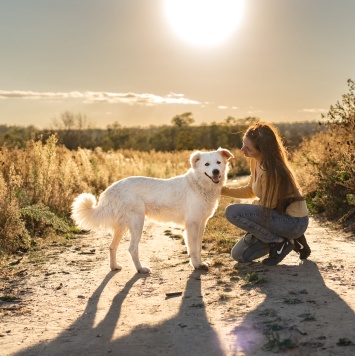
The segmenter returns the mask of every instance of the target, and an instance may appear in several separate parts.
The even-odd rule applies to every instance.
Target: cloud
[[[238,108],[237,106],[233,106],[231,107],[224,105],[220,105],[219,104],[218,109],[223,110],[229,109],[233,110],[237,110]]]
[[[75,91],[66,93],[58,92],[45,92],[23,91],[8,91],[0,90],[0,99],[51,99],[49,100],[58,99],[79,98],[83,98],[83,94]]]
[[[324,109],[320,109],[313,108],[309,109],[304,109],[300,110],[300,112],[313,113],[324,113],[328,111],[329,110]]]
[[[145,93],[140,94],[128,92],[129,93],[99,92],[88,91],[84,92],[75,91],[69,92],[45,92],[23,91],[10,91],[0,90],[0,100],[11,99],[49,100],[78,99],[87,104],[94,103],[108,103],[112,104],[121,103],[130,105],[134,105],[136,104],[146,106],[152,106],[161,104],[197,105],[202,103],[198,101],[186,98],[183,94],[179,94],[171,92],[165,96],[161,96],[153,94]]]

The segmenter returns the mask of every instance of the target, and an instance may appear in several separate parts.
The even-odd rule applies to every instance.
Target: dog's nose
[[[220,171],[217,169],[215,169],[212,171],[213,175],[219,175]]]

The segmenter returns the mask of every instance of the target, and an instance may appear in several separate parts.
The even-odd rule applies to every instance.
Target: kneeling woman
[[[268,123],[259,122],[249,127],[244,135],[242,151],[246,157],[250,158],[251,177],[247,186],[236,188],[222,187],[222,195],[238,198],[256,198],[252,204],[234,204],[227,207],[226,212],[226,218],[233,224],[248,232],[233,248],[231,253],[234,260],[246,262],[259,258],[269,253],[269,257],[262,261],[267,265],[278,265],[293,249],[300,254],[300,259],[305,259],[310,255],[311,251],[306,241],[304,234],[308,226],[308,213],[305,201],[287,160],[287,153],[277,129]]]

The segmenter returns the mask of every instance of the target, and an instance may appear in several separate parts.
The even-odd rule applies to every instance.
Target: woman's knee
[[[239,214],[239,208],[238,204],[232,204],[228,206],[225,211],[225,215],[228,221],[229,221],[233,223],[236,218]]]

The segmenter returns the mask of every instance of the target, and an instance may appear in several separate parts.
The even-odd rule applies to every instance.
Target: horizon
[[[355,79],[355,49],[353,45],[355,1],[349,0],[337,2],[330,0],[270,0],[266,2],[261,0],[201,1],[152,0],[145,2],[138,0],[108,0],[102,3],[92,0],[79,0],[74,3],[67,0],[51,3],[41,0],[26,1],[17,0],[0,4],[0,42],[2,46],[0,61],[0,125],[19,126],[34,126],[40,129],[46,129],[65,112],[83,115],[99,129],[117,122],[123,127],[143,127],[169,125],[174,116],[191,111],[195,125],[223,122],[229,116],[237,119],[255,116],[261,120],[274,123],[316,121],[347,92],[347,79]]]
[[[81,130],[107,130],[109,126],[119,124],[120,128],[137,129],[144,129],[166,127],[171,127],[175,126],[171,121],[168,123],[157,124],[151,123],[147,125],[121,125],[119,122],[115,121],[110,123],[106,126],[96,126],[95,123],[90,122],[86,125],[85,123],[83,128],[79,128],[75,123],[73,126],[72,131]],[[34,129],[41,131],[49,130],[50,131],[62,131],[67,129],[61,125],[61,127],[53,127],[56,125],[52,123],[47,127],[42,128],[35,125],[37,124],[22,124],[0,123],[0,127],[4,126],[10,128],[25,128],[34,127]],[[263,122],[268,122],[268,123],[276,126],[290,124],[288,125],[311,124],[318,125],[321,119],[308,120],[290,121],[280,121],[278,122],[262,120],[257,117],[252,117],[257,120]],[[225,119],[220,121],[216,121],[204,122],[199,123],[193,122],[186,127],[196,127],[218,125],[222,125],[226,124]],[[243,122],[230,124],[230,126],[239,125],[243,125]],[[248,118],[247,116],[243,118],[235,118],[238,122],[238,120],[242,121]],[[245,125],[249,125],[246,122]]]

